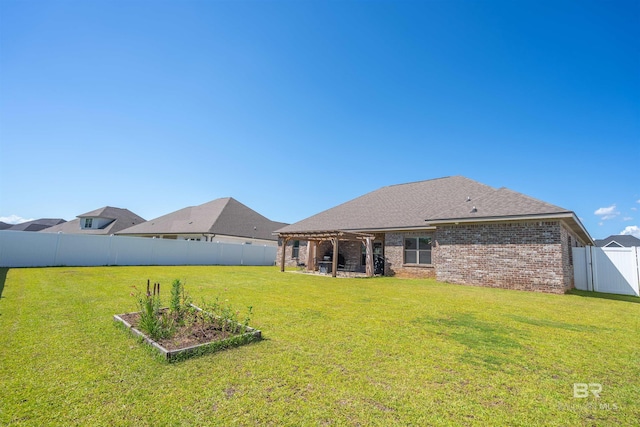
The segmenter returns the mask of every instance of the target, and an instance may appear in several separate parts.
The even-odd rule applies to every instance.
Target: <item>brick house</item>
[[[514,289],[561,293],[573,288],[573,262],[571,248],[594,244],[593,240],[573,212],[504,188],[497,189],[461,176],[455,176],[404,184],[387,186],[300,221],[277,230],[280,239],[278,257],[280,266],[304,265],[306,269],[337,275],[338,271],[391,275],[399,277],[432,278],[445,282]]]

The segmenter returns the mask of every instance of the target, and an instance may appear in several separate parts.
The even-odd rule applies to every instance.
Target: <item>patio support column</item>
[[[334,237],[336,238],[333,238],[333,249],[332,270],[332,277],[336,277],[337,275],[338,259],[338,249],[339,251],[338,237]]]
[[[367,236],[366,241],[366,276],[371,278],[374,274],[373,255],[373,249],[372,238]]]
[[[310,271],[315,271],[315,262],[316,242],[314,241],[308,241],[307,260],[307,270]]]
[[[285,268],[285,262],[286,246],[289,240],[288,238],[283,238],[282,241],[282,249],[280,263],[280,271],[283,272],[284,272]]]

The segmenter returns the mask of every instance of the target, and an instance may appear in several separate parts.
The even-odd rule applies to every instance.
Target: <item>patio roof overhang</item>
[[[340,240],[364,240],[375,237],[374,235],[375,234],[340,230],[334,230],[330,231],[317,231],[295,232],[291,232],[277,233],[279,237],[285,240],[293,240],[322,241],[331,240],[336,238]]]
[[[318,242],[327,241],[331,241],[333,246],[333,253],[337,255],[338,249],[339,241],[360,241],[365,244],[366,252],[366,276],[373,276],[373,255],[372,242],[375,237],[375,234],[340,230],[327,230],[323,231],[282,232],[277,233],[279,238],[283,240],[280,263],[280,269],[284,272],[285,258],[285,250],[287,242],[291,240],[302,240],[309,241],[311,246],[309,249],[307,267],[310,270],[315,268],[314,264],[315,262],[313,253]],[[334,256],[332,262],[332,275],[336,278],[338,264],[337,263],[338,257]]]

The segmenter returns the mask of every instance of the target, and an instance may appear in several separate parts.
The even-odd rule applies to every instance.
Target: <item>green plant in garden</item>
[[[170,312],[178,324],[183,325],[185,316],[187,314],[194,308],[191,305],[191,298],[186,294],[183,283],[179,279],[175,279],[172,283],[170,307]]]
[[[149,280],[147,283],[147,290],[145,294],[139,293],[136,295],[140,312],[140,318],[138,326],[140,330],[144,332],[152,339],[157,340],[168,337],[172,334],[173,328],[173,319],[161,311],[160,288],[160,283],[154,283],[153,289],[153,293],[151,293]]]
[[[221,301],[220,297],[216,297],[213,301],[203,301],[198,309],[191,302],[191,297],[185,292],[184,285],[179,279],[175,279],[172,283],[170,304],[168,309],[162,309],[160,297],[160,283],[154,283],[152,291],[148,280],[146,294],[137,294],[140,317],[138,325],[139,329],[153,339],[158,340],[172,337],[178,326],[193,327],[200,330],[203,334],[211,327],[220,331],[224,337],[245,332],[250,321],[253,307],[250,307],[243,323],[239,322],[240,310],[235,310],[230,304],[228,299]]]
[[[202,301],[200,309],[193,312],[193,322],[201,328],[205,328],[209,325],[213,325],[225,334],[230,335],[245,332],[251,319],[253,307],[249,306],[245,317],[243,323],[239,322],[241,311],[233,308],[228,299],[221,301],[220,297],[216,297],[213,301]]]

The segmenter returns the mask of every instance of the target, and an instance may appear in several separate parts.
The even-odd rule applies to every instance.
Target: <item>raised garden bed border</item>
[[[121,317],[130,314],[137,314],[140,312],[133,312],[114,315],[114,321],[122,325],[127,329],[135,336],[139,338],[159,353],[162,358],[169,362],[173,362],[186,359],[195,356],[211,353],[229,348],[237,347],[254,341],[258,341],[262,339],[261,331],[238,323],[238,326],[245,329],[244,334],[234,335],[224,339],[173,350],[168,350],[161,345],[133,326]],[[196,309],[202,311],[202,309],[192,305]]]

